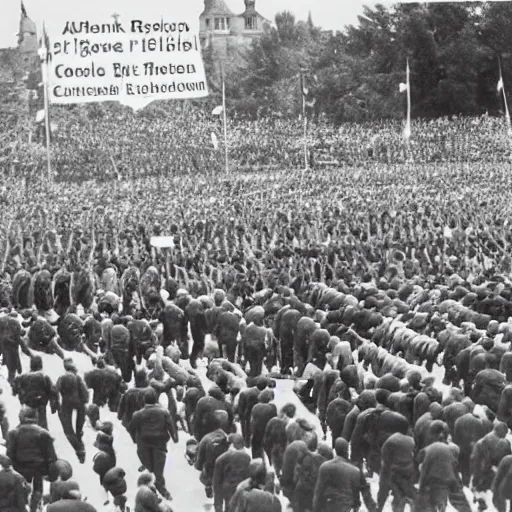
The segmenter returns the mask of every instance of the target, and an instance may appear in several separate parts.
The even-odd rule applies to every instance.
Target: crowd
[[[87,112],[69,112],[56,110],[55,130],[52,136],[52,163],[56,180],[78,182],[94,179],[101,180],[129,179],[144,177],[209,174],[224,170],[224,137],[221,117],[207,114],[204,109],[191,104],[157,115],[154,111],[134,113],[126,109],[106,110],[92,119]],[[307,140],[310,167],[322,168],[323,164],[357,166],[373,163],[395,165],[413,161],[417,163],[510,163],[511,149],[504,119],[485,115],[477,118],[460,117],[413,121],[411,142],[405,146],[402,136],[403,127],[399,121],[376,121],[360,124],[347,123],[337,127],[320,119],[309,122]],[[231,168],[238,171],[271,166],[280,169],[294,169],[304,167],[303,121],[273,117],[250,122],[235,117],[228,120],[228,143]],[[39,176],[46,168],[46,154],[34,147],[20,147],[10,152],[3,159],[6,171],[29,178]]]
[[[499,119],[425,121],[421,149],[417,137],[406,150],[389,125],[318,129],[318,140],[349,165],[315,172],[233,172],[228,176],[210,165],[213,153],[190,150],[199,163],[213,172],[167,176],[157,166],[185,169],[186,151],[177,151],[179,134],[163,121],[152,121],[150,137],[146,119],[139,117],[137,137],[121,121],[99,120],[90,131],[67,125],[69,141],[55,144],[55,161],[67,162],[66,181],[4,180],[0,194],[0,346],[10,394],[20,400],[19,426],[7,422],[6,399],[0,403],[0,425],[6,453],[0,456],[0,511],[13,512],[32,510],[94,512],[95,506],[81,499],[80,483],[72,480],[77,464],[91,464],[83,434],[86,422],[97,432],[93,469],[113,506],[138,512],[172,510],[172,485],[163,477],[169,444],[187,436],[186,455],[218,512],[280,511],[286,499],[294,511],[381,511],[391,493],[393,510],[442,511],[448,502],[459,511],[480,510],[493,506],[500,512],[509,506],[512,453],[508,439],[512,425],[512,273],[509,189],[512,185],[507,142],[499,135]],[[279,155],[300,159],[301,145],[287,153],[285,121],[231,127],[248,149],[239,151],[248,165]],[[128,481],[113,447],[114,424],[104,419],[108,410],[130,435],[141,467],[138,482]],[[320,420],[321,433],[289,403],[278,409],[274,400],[282,379],[293,379],[296,395]],[[48,427],[48,413],[57,414],[65,436],[75,453],[72,461],[60,458]],[[54,381],[46,374],[41,354],[62,359],[62,375]],[[78,182],[98,176],[106,160],[114,163],[122,178]],[[95,368],[83,374],[72,359],[76,351],[88,356]],[[364,140],[386,140],[387,156],[366,146]],[[127,502],[127,489],[138,484],[134,503]],[[21,357],[30,357],[30,372],[22,372]],[[158,247],[155,236],[168,236],[167,248]],[[207,141],[211,130],[206,119],[201,129]],[[377,478],[378,491],[369,484]]]

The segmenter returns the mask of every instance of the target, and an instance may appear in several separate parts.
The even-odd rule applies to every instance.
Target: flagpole
[[[53,182],[52,181],[51,156],[50,139],[49,108],[48,91],[48,51],[46,37],[46,30],[43,24],[43,37],[44,57],[41,64],[42,69],[43,92],[45,115],[45,122],[47,161],[47,170],[49,183]]]
[[[223,122],[224,137],[225,149],[225,169],[226,175],[229,171],[228,149],[227,130],[227,120],[226,107],[225,86],[225,82],[224,69],[222,69],[222,100]]]
[[[300,73],[301,88],[302,104],[303,125],[304,151],[304,160],[305,170],[309,169],[308,168],[308,164],[307,151],[308,151],[307,144],[307,127],[306,104],[306,98],[304,92],[304,82],[303,71],[301,68]]]
[[[410,75],[409,60],[407,59],[406,77],[407,89],[407,115],[406,128],[408,136],[407,139],[409,139],[411,131],[411,105],[410,82]]]

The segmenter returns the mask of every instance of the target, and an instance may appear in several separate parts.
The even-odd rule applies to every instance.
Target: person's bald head
[[[348,458],[349,446],[347,441],[343,438],[340,437],[336,439],[335,444],[335,451],[337,456],[345,458]]]

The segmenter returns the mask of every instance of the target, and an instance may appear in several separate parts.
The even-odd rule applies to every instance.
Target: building
[[[225,59],[239,53],[250,46],[253,40],[263,34],[266,26],[270,26],[271,22],[256,11],[255,0],[244,0],[245,6],[244,12],[238,15],[233,12],[223,0],[204,0],[204,10],[199,17],[200,25],[200,37],[202,48],[211,47],[217,59]]]

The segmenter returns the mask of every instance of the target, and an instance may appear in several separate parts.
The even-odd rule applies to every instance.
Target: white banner
[[[186,99],[206,97],[208,93],[198,34],[191,32],[189,23],[168,21],[163,19],[157,21],[135,20],[95,24],[89,21],[67,22],[58,38],[50,34],[50,57],[48,85],[50,103],[59,104],[86,103],[108,101],[117,101],[135,108],[140,108],[157,99]]]

